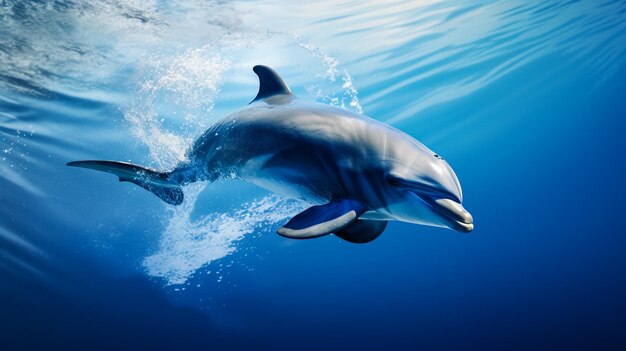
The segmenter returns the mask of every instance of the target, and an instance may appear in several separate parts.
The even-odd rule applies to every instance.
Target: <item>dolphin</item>
[[[66,165],[113,173],[121,181],[135,184],[153,193],[168,204],[179,205],[183,200],[182,186],[199,181],[215,181],[220,179],[235,178],[247,181],[281,195],[308,201],[312,206],[292,218],[276,231],[280,236],[297,239],[313,238],[331,234],[352,243],[365,243],[374,240],[384,231],[388,221],[398,221],[447,228],[466,233],[473,230],[473,217],[462,205],[463,196],[459,181],[454,171],[444,159],[404,132],[363,115],[340,108],[303,100],[293,94],[288,86],[274,70],[266,66],[256,65],[253,70],[259,78],[259,89],[255,98],[244,108],[227,115],[202,134],[187,153],[187,159],[169,171],[160,171],[125,162],[93,160],[70,162]]]

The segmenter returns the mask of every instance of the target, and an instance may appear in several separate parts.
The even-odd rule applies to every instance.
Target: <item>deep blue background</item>
[[[470,235],[394,222],[378,240],[366,245],[351,245],[332,236],[306,241],[292,241],[272,234],[278,224],[270,223],[237,243],[238,251],[201,269],[181,290],[145,273],[140,261],[158,245],[164,207],[143,190],[118,184],[110,177],[73,172],[62,165],[72,159],[105,157],[150,162],[143,147],[125,129],[126,94],[132,96],[138,88],[127,82],[144,80],[132,56],[94,85],[72,84],[76,77],[46,71],[44,62],[35,76],[30,70],[42,51],[56,49],[34,45],[26,38],[2,41],[3,49],[17,55],[20,47],[34,63],[26,69],[2,55],[0,101],[2,146],[5,151],[0,182],[0,349],[312,349],[466,349],[491,350],[582,349],[626,349],[626,243],[624,227],[626,124],[625,102],[626,60],[625,1],[554,2],[515,6],[504,1],[497,11],[485,3],[404,7],[396,2],[387,13],[371,3],[368,8],[345,3],[304,10],[307,23],[278,18],[277,23],[324,48],[350,69],[365,113],[403,129],[445,157],[459,175],[464,192],[464,206],[473,213],[476,228]],[[294,52],[271,49],[275,56],[256,58],[279,67],[296,92],[305,95],[306,75],[315,78],[318,68],[288,61]],[[253,83],[236,92],[227,77],[215,113],[228,112],[250,100],[256,92]],[[30,29],[38,9],[7,3],[17,15],[1,17],[4,22],[24,20],[23,30]],[[463,94],[452,94],[458,86],[468,87],[503,66],[516,68]],[[204,195],[213,211],[243,194]],[[515,40],[570,13],[571,19],[536,37]],[[232,259],[237,262],[222,271],[227,281],[219,283],[205,271]],[[492,10],[502,22],[483,34],[470,34],[487,20]],[[354,42],[354,49],[324,42],[315,30],[321,26],[340,43]],[[447,16],[429,27],[433,34],[417,35],[438,11]],[[439,103],[427,104],[421,99],[439,88],[444,92]],[[150,19],[172,9],[159,1],[156,12],[142,14]],[[218,14],[223,22],[242,10],[235,6]],[[117,57],[113,48],[97,46],[86,48]],[[411,108],[419,112],[415,118],[393,118]],[[87,66],[106,71],[107,65],[96,59]],[[249,71],[234,68],[224,74],[251,75]],[[389,46],[384,48],[376,34],[388,39]],[[258,5],[269,12],[276,3]],[[416,81],[409,80],[429,72],[436,72]],[[485,58],[470,65],[476,54]],[[129,46],[147,50],[132,40]],[[467,44],[465,35],[479,39]],[[63,41],[53,29],[51,37]]]

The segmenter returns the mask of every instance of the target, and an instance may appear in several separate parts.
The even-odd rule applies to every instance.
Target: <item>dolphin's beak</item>
[[[444,220],[446,225],[450,228],[460,232],[467,233],[471,232],[474,228],[472,215],[461,205],[460,189],[458,193],[449,190],[443,186],[432,182],[432,183],[408,180],[398,176],[391,174],[387,176],[390,182],[404,188],[404,190],[415,195],[425,202]]]
[[[449,219],[452,225],[451,228],[459,232],[468,233],[472,231],[474,227],[472,215],[459,203],[453,200],[445,198],[441,198],[437,199],[432,199],[425,201],[438,212]]]
[[[418,196],[428,204],[430,205],[432,209],[440,215],[446,222],[450,228],[459,232],[466,233],[471,232],[474,228],[472,215],[458,202],[449,198],[432,197],[418,192],[412,192]]]

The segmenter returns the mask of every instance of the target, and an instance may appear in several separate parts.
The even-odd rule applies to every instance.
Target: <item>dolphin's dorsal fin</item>
[[[272,96],[281,94],[290,95],[291,91],[287,85],[283,80],[272,68],[261,65],[255,65],[253,70],[259,78],[259,90],[257,95],[250,103],[258,101]]]

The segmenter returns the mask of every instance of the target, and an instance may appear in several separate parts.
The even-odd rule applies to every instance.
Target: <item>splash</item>
[[[268,196],[261,199],[243,204],[237,209],[224,213],[211,213],[194,220],[191,216],[195,206],[195,200],[192,204],[188,201],[181,206],[170,210],[170,218],[160,242],[158,251],[145,259],[143,263],[147,273],[152,276],[164,278],[168,284],[184,284],[196,271],[212,262],[223,258],[232,253],[236,250],[236,244],[247,235],[264,230],[270,225],[288,218],[304,208],[304,204],[293,200],[288,200],[275,196]],[[203,189],[204,185],[195,187],[185,194],[196,198]]]
[[[125,115],[126,120],[132,125],[133,134],[144,144],[148,146],[152,160],[156,161],[161,168],[172,168],[179,162],[185,160],[185,153],[196,135],[208,127],[206,116],[212,112],[215,99],[219,93],[223,73],[229,66],[229,61],[208,47],[186,49],[182,54],[171,57],[156,56],[145,60],[144,68],[153,78],[144,81],[130,108]],[[169,108],[172,118],[164,117]],[[182,111],[182,118],[177,115]]]
[[[309,91],[315,98],[326,102],[334,106],[338,106],[354,110],[359,113],[363,113],[363,109],[358,98],[358,91],[354,85],[351,76],[345,68],[340,72],[338,68],[339,63],[337,59],[327,54],[318,47],[304,41],[296,34],[282,31],[275,31],[275,33],[283,33],[291,36],[297,45],[306,50],[322,61],[326,68],[325,74],[321,77],[333,83],[337,81],[337,76],[341,75],[343,93],[339,96],[335,96],[324,93],[319,86],[310,87]]]

